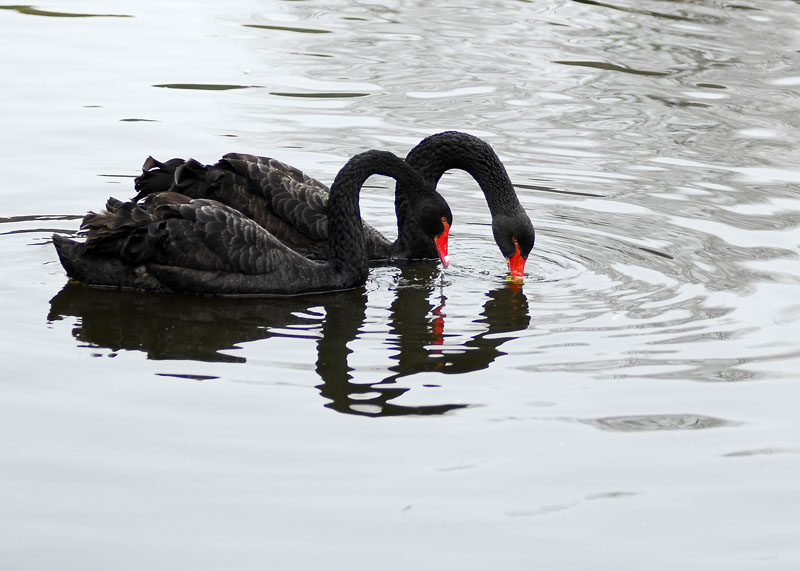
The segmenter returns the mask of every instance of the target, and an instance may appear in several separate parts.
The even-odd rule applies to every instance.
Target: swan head
[[[524,215],[498,215],[493,219],[492,226],[494,238],[507,262],[510,276],[513,281],[519,281],[524,280],[525,264],[534,244],[535,232],[532,224],[529,218]]]
[[[449,233],[452,222],[452,214],[447,203],[438,193],[434,193],[431,197],[427,197],[414,205],[417,221],[424,234],[432,241],[443,266],[447,268],[449,264],[449,256],[448,252],[449,242]]]

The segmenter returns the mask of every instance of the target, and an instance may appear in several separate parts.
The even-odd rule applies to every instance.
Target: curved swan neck
[[[368,269],[368,261],[366,253],[366,241],[360,214],[359,199],[361,188],[368,178],[375,174],[389,176],[411,188],[417,188],[413,178],[418,176],[402,159],[387,151],[372,150],[354,156],[342,167],[331,186],[328,208],[328,224],[330,251],[330,259],[343,266],[354,268],[365,273]]]
[[[477,181],[485,196],[492,216],[519,211],[522,209],[507,172],[497,155],[487,143],[479,138],[462,132],[449,131],[427,137],[408,153],[406,160],[423,178],[436,184],[446,171],[452,169],[460,169],[469,173]]]

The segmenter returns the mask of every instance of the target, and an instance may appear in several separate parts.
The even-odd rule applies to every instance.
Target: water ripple
[[[657,415],[623,416],[588,419],[578,419],[577,422],[590,425],[601,430],[617,432],[633,432],[671,430],[695,430],[737,425],[738,423],[731,421],[712,417],[689,414],[663,414]]]

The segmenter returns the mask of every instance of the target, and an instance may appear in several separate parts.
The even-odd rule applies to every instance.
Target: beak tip
[[[524,267],[524,259],[521,264],[516,260],[509,260],[509,280],[515,282],[519,283],[524,281],[525,274]]]

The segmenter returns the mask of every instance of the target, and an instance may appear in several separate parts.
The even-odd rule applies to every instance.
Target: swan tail
[[[146,290],[162,291],[166,289],[154,278],[148,274],[144,266],[135,266],[124,263],[121,259],[102,256],[97,256],[87,252],[85,243],[81,243],[70,239],[62,235],[54,234],[52,239],[61,263],[69,278],[87,285]]]
[[[53,234],[52,239],[60,261],[68,276],[77,279],[77,275],[80,273],[77,268],[79,259],[82,253],[83,245],[62,235],[57,234]]]

